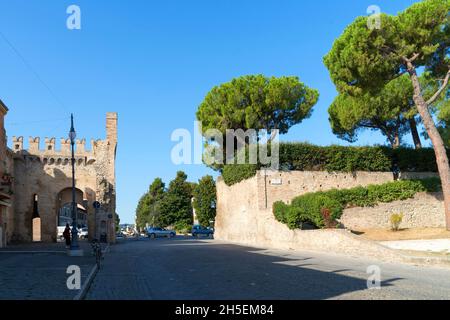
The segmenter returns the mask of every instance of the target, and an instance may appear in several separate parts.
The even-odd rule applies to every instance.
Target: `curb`
[[[99,270],[97,265],[95,265],[91,271],[88,277],[88,278],[81,288],[79,293],[72,299],[75,301],[77,301],[84,300],[90,288],[92,283],[96,276]]]
[[[0,251],[0,254],[67,254],[67,252],[65,251]]]
[[[84,300],[95,278],[99,271],[97,264],[95,264],[90,273],[87,279],[80,290],[80,292],[72,299],[75,301],[79,301]],[[103,254],[109,253],[110,245],[108,245],[102,252],[103,252]]]
[[[450,267],[450,258],[444,257],[438,257],[432,256],[428,257],[426,256],[420,257],[422,256],[407,256],[407,258],[411,263],[418,264],[426,266],[432,266],[443,267],[447,268]]]

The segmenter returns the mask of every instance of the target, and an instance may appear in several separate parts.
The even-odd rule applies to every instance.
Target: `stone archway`
[[[57,202],[57,212],[56,216],[57,222],[57,238],[61,238],[61,235],[65,228],[66,224],[72,225],[72,188],[67,188],[62,190],[58,193]],[[88,217],[86,205],[86,201],[83,192],[79,189],[75,189],[75,198],[77,206],[77,216],[78,228],[84,228],[88,226]]]

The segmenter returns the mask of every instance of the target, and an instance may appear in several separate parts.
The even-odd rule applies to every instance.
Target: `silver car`
[[[150,238],[154,239],[159,237],[163,237],[172,238],[176,236],[176,232],[174,231],[168,230],[161,228],[148,228],[147,231],[147,236]]]
[[[80,239],[88,239],[88,228],[86,227],[84,227],[78,230],[79,233],[78,234]]]

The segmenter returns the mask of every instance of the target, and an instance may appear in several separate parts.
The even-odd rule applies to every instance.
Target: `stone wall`
[[[219,239],[242,241],[251,243],[257,240],[260,231],[256,228],[259,222],[267,218],[265,215],[259,214],[258,187],[258,179],[254,177],[229,188],[220,178],[217,184],[217,214],[215,223],[216,231],[215,237]]]
[[[57,226],[59,211],[62,203],[60,197],[61,192],[67,189],[71,188],[72,182],[71,177],[72,173],[70,164],[44,164],[41,159],[30,155],[16,155],[15,162],[15,186],[16,200],[14,204],[15,218],[13,237],[14,242],[28,242],[32,241],[33,200],[36,194],[38,197],[38,210],[41,220],[41,238],[43,242],[52,242],[57,240]],[[77,199],[78,204],[83,204],[82,200],[87,200],[87,209],[89,217],[93,217],[93,211],[92,204],[96,199],[96,171],[95,166],[77,162],[76,169],[76,187],[83,195],[83,199]],[[93,219],[88,219],[89,225],[93,227]]]
[[[22,137],[13,137],[12,151],[14,156],[14,223],[10,240],[17,242],[32,242],[33,228],[34,196],[38,196],[38,210],[41,220],[41,241],[50,242],[56,241],[59,210],[67,201],[61,194],[72,187],[72,173],[70,140],[61,139],[61,148],[57,150],[55,144],[56,140],[46,138],[44,148],[41,150],[40,138],[30,138],[28,148],[24,148]],[[110,243],[115,241],[114,219],[116,207],[115,163],[117,142],[117,113],[108,113],[106,122],[107,136],[105,140],[92,141],[90,151],[86,151],[85,140],[76,140],[75,165],[76,188],[83,198],[78,197],[77,202],[87,209],[89,233],[90,237],[96,234],[95,230],[101,225],[106,229]],[[93,207],[93,201],[99,201],[102,205],[102,210],[96,214]]]
[[[400,228],[441,228],[445,227],[445,215],[443,199],[443,194],[433,194],[421,193],[416,195],[413,199],[402,201],[397,201],[390,203],[381,204],[374,207],[362,208],[352,208],[344,210],[344,214],[341,218],[341,223],[347,228],[354,230],[361,230],[377,228],[390,228],[390,218],[393,213],[403,213],[404,217]]]
[[[10,234],[10,230],[13,225],[13,208],[12,210],[13,192],[12,176],[13,172],[13,160],[11,152],[7,147],[7,143],[6,132],[4,126],[5,117],[8,113],[8,109],[0,99],[0,248],[5,247]]]
[[[282,201],[289,204],[295,197],[308,193],[313,192],[329,190],[334,188],[339,189],[347,189],[359,186],[366,186],[372,184],[380,184],[393,181],[393,174],[389,172],[372,173],[368,172],[344,173],[312,172],[306,172],[298,171],[286,172],[260,171],[257,177],[258,194],[260,197],[259,209],[264,209],[266,208],[271,209],[273,204],[278,201]]]
[[[215,239],[229,241],[241,244],[283,249],[316,250],[346,254],[355,253],[376,258],[394,257],[391,251],[368,241],[364,241],[344,230],[323,230],[311,231],[291,230],[285,225],[277,221],[273,215],[272,208],[274,202],[281,201],[288,203],[294,198],[304,193],[329,190],[333,188],[349,188],[390,182],[394,180],[393,173],[377,173],[359,172],[352,174],[317,172],[268,172],[260,171],[256,176],[233,186],[228,187],[220,176],[217,183],[217,192],[218,196]],[[436,175],[427,173],[419,173],[413,175],[409,174],[407,178],[423,178]]]

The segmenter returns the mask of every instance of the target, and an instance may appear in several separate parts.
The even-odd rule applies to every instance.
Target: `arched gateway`
[[[40,138],[30,138],[28,148],[24,150],[23,137],[13,137],[12,152],[14,164],[14,179],[13,224],[10,240],[26,242],[39,240],[45,242],[52,242],[58,239],[58,227],[72,221],[71,215],[72,205],[72,180],[70,139],[61,139],[60,146],[56,147],[56,138],[45,139],[45,148],[41,149]],[[76,199],[78,215],[78,225],[89,228],[89,236],[93,237],[100,227],[100,221],[106,221],[109,232],[107,236],[108,241],[115,242],[114,224],[116,204],[115,181],[115,164],[117,141],[117,124],[118,118],[116,113],[108,113],[106,126],[107,136],[105,140],[92,140],[90,151],[86,150],[86,140],[77,140],[75,155]],[[102,211],[96,214],[92,204],[98,200],[102,205]]]
[[[72,225],[73,221],[72,210],[73,205],[72,200],[72,188],[67,188],[58,193],[58,205],[57,216],[58,224],[57,222],[58,229],[66,226],[66,224]],[[83,228],[88,227],[88,212],[87,207],[88,201],[81,190],[76,189],[75,196],[75,200],[77,208],[77,224],[78,228]]]

